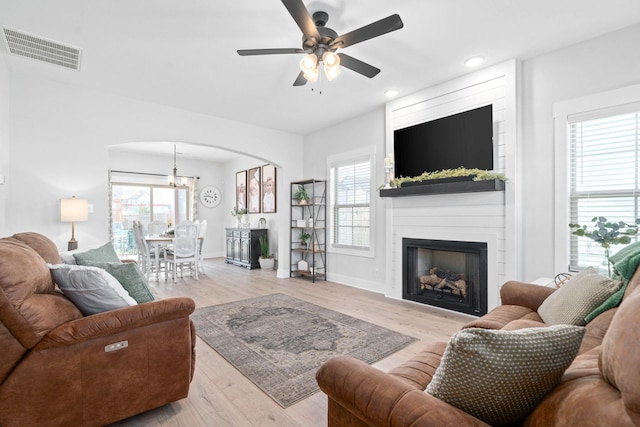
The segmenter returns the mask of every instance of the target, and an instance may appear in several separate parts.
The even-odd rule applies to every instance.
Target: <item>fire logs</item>
[[[418,277],[423,291],[425,289],[432,290],[445,288],[450,290],[452,294],[466,297],[467,291],[467,287],[464,273],[456,273],[443,270],[437,267],[434,267],[429,270],[429,274]]]

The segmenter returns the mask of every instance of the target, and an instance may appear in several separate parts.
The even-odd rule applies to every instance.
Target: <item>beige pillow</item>
[[[464,329],[453,335],[444,353],[440,364],[426,390],[430,394],[493,426],[506,425],[525,418],[552,388],[556,386],[564,372],[576,356],[586,328],[570,325],[555,325],[550,327],[530,328],[510,331],[475,328]]]
[[[548,296],[538,309],[538,314],[546,324],[563,324],[586,325],[585,318],[605,301],[622,286],[622,282],[599,275],[593,267],[588,267],[563,284],[563,286]]]

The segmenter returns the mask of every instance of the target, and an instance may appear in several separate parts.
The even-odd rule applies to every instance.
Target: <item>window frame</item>
[[[578,119],[585,120],[592,118],[617,115],[639,110],[640,102],[640,84],[560,102],[554,104],[554,127],[555,189],[554,203],[555,208],[554,230],[555,234],[554,249],[554,272],[567,272],[570,267],[570,253],[571,231],[568,225],[571,221],[570,201],[571,197],[571,182],[570,175],[571,171],[570,142],[570,124]]]
[[[375,218],[376,204],[375,175],[376,153],[375,145],[333,155],[327,157],[327,171],[328,183],[327,187],[328,215],[328,240],[327,251],[331,253],[371,258],[375,258]],[[363,162],[363,160],[368,161],[370,169],[369,180],[369,201],[368,205],[369,210],[369,247],[364,247],[350,246],[338,244],[334,241],[335,216],[334,193],[334,186],[332,169],[336,167]],[[352,206],[367,206],[366,204],[359,203]]]

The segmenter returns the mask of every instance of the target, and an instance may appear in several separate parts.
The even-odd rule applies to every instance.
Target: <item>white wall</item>
[[[523,268],[522,280],[533,280],[539,277],[551,277],[560,272],[553,269],[555,256],[554,233],[555,208],[554,203],[554,146],[553,105],[557,102],[626,86],[640,82],[640,55],[637,50],[640,39],[640,24],[595,39],[524,61],[522,65],[522,126],[523,143],[520,150],[523,176],[522,188],[523,242],[519,254]],[[568,239],[568,223],[566,229]]]
[[[6,66],[4,56],[0,54],[0,175],[4,175],[6,180],[8,180],[7,176],[8,172],[9,158],[9,95],[10,97],[8,70]],[[6,218],[7,203],[9,188],[9,181],[4,185],[0,184],[0,236],[4,236],[7,225]]]
[[[519,266],[514,272],[514,276],[505,279],[533,280],[539,277],[551,277],[557,273],[554,269],[554,183],[553,103],[563,100],[614,88],[626,86],[640,81],[640,56],[637,49],[637,42],[640,38],[640,24],[601,37],[523,61],[518,68],[519,93],[518,100],[518,143],[516,160],[519,180],[516,184],[516,224],[510,225],[516,229],[517,257],[513,262]],[[325,162],[327,156],[370,144],[376,144],[379,153],[385,153],[383,113],[377,110],[305,137],[304,167],[305,177],[325,178]],[[340,259],[329,257],[329,276],[347,284],[363,283],[371,290],[385,292],[384,274],[378,274],[385,264],[384,255],[377,250],[375,259]],[[375,245],[383,249],[390,243],[376,232]],[[378,216],[377,227],[385,227]]]
[[[258,220],[263,217],[267,222],[267,232],[270,252],[275,254],[278,264],[278,277],[289,277],[289,271],[287,267],[289,263],[289,224],[288,219],[290,214],[289,207],[289,182],[300,177],[288,178],[286,171],[280,168],[276,168],[276,213],[257,213],[247,214],[252,228],[258,228]],[[235,227],[235,219],[230,213],[235,205],[236,173],[242,171],[262,166],[266,163],[253,158],[244,157],[225,163],[224,168],[224,175],[227,180],[224,185],[225,193],[231,196],[225,200],[225,227]],[[283,226],[282,218],[288,218]]]
[[[26,230],[40,231],[53,238],[60,248],[66,247],[69,236],[68,224],[59,223],[59,199],[75,193],[94,201],[96,211],[90,222],[79,227],[77,238],[82,246],[96,245],[107,239],[107,149],[109,145],[134,141],[179,141],[205,144],[253,154],[262,161],[277,165],[279,184],[312,177],[326,178],[326,156],[373,144],[384,155],[384,112],[383,108],[304,137],[304,157],[301,136],[253,126],[70,86],[44,81],[10,73],[0,58],[0,167],[6,170],[7,185],[0,187],[0,230],[3,236]],[[522,281],[553,275],[554,246],[553,103],[640,82],[640,56],[637,52],[637,42],[640,38],[640,24],[598,38],[527,60],[522,63],[519,77],[522,82],[520,142],[518,156],[523,178],[519,184],[519,196],[522,200],[522,238],[518,245]],[[329,274],[340,281],[381,291],[383,285],[378,274],[385,264],[384,251],[377,251],[374,259],[328,259]],[[288,230],[288,200],[280,189],[277,220],[280,230]],[[378,206],[375,241],[380,248],[385,248],[383,207]],[[282,257],[287,255],[288,233],[279,233],[279,264],[287,266]],[[384,182],[381,170],[377,182]],[[13,161],[7,170],[8,157]],[[278,274],[289,276],[285,269]],[[227,175],[235,174],[235,167]]]
[[[11,209],[7,209],[5,235],[23,231],[37,231],[49,236],[61,249],[65,249],[70,236],[69,224],[59,223],[59,199],[75,195],[90,200],[95,207],[89,221],[76,226],[76,236],[81,248],[95,247],[108,239],[108,188],[107,184],[108,146],[135,141],[174,141],[208,145],[251,154],[264,163],[272,163],[282,169],[285,179],[301,177],[302,137],[293,134],[249,125],[109,94],[32,78],[25,75],[10,74],[10,141],[9,154],[12,160],[7,176],[12,183],[6,203]],[[288,217],[278,217],[278,227],[288,226]]]
[[[327,156],[347,152],[357,148],[375,146],[379,164],[384,157],[385,131],[385,112],[382,107],[369,113],[355,118],[346,122],[334,125],[327,129],[306,136],[304,144],[304,178],[327,179]],[[357,256],[341,255],[329,253],[327,257],[327,276],[330,280],[383,293],[385,292],[385,244],[386,246],[384,204],[375,193],[372,198],[375,204],[374,213],[374,234],[373,239],[376,249],[374,258]],[[380,168],[376,168],[373,173],[376,186],[384,184],[384,171]]]

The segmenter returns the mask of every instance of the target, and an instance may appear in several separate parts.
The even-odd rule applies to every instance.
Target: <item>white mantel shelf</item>
[[[497,191],[505,191],[505,182],[498,179],[492,180],[476,181],[441,182],[437,183],[432,183],[424,182],[419,185],[405,185],[398,188],[384,189],[380,189],[380,197],[393,197],[414,196],[443,194],[466,193],[476,192]]]

